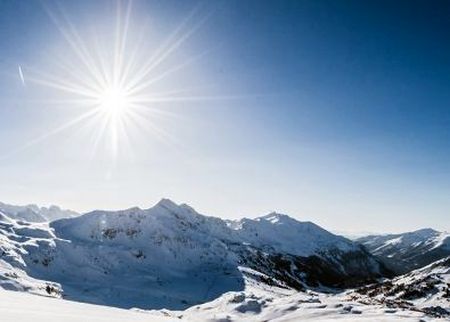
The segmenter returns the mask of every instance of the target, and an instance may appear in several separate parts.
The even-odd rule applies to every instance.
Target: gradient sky
[[[86,121],[43,138],[48,133],[77,117],[85,107],[73,105],[65,94],[27,81],[30,70],[37,69],[53,75],[57,70],[58,62],[73,56],[73,51],[50,16],[64,12],[89,49],[94,45],[90,37],[95,30],[105,45],[113,41],[114,1],[24,1],[2,0],[0,4],[0,201],[17,204],[56,204],[79,211],[128,208],[132,206],[149,207],[163,197],[190,204],[201,213],[229,218],[252,217],[274,211],[317,223],[328,229],[344,231],[398,232],[427,227],[450,231],[450,3],[446,1],[216,1],[207,2],[169,1],[136,1],[132,4],[130,42],[137,41],[135,34],[149,22],[139,57],[149,57],[178,27],[194,31],[164,61],[154,76],[187,61],[184,66],[155,85],[159,91],[188,89],[191,99],[155,103],[154,107],[169,114],[154,115],[151,131],[138,130],[130,124],[129,144],[119,146],[117,157],[113,157],[105,145],[93,150],[91,136],[99,124]],[[51,101],[66,98],[67,105]],[[25,83],[19,78],[20,65]]]

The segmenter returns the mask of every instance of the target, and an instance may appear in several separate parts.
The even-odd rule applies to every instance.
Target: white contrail
[[[21,81],[24,86],[26,85],[22,69],[20,65],[18,65],[18,70]]]

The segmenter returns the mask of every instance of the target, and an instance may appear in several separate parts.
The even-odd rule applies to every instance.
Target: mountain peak
[[[258,221],[259,221],[263,220],[271,222],[273,224],[279,224],[291,221],[295,221],[296,220],[287,215],[275,212],[272,212],[268,214],[257,218],[255,219]]]
[[[412,232],[411,234],[419,235],[423,236],[427,235],[431,235],[438,234],[439,232],[431,228],[424,228]]]
[[[176,203],[171,200],[167,198],[163,198],[154,206],[157,207],[162,207],[168,209],[178,208],[180,206],[176,204]]]

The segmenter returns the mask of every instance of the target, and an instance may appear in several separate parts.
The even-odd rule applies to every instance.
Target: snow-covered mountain
[[[439,232],[432,229],[422,229],[416,231],[400,234],[378,235],[373,235],[357,239],[356,241],[362,244],[374,255],[384,262],[388,268],[399,274],[402,274],[427,265],[437,260],[450,256],[450,233],[444,232]]]
[[[236,244],[240,245],[234,251],[240,255],[241,263],[251,268],[282,281],[286,284],[297,289],[322,286],[333,287],[345,287],[354,286],[372,280],[377,277],[390,275],[390,273],[361,246],[341,236],[337,236],[310,222],[300,222],[286,215],[273,213],[254,219],[247,218],[227,223],[236,235],[229,243],[230,247]]]
[[[236,232],[238,237],[241,241],[270,252],[277,252],[301,256],[310,256],[321,252],[325,252],[333,250],[345,252],[356,252],[361,249],[358,245],[343,237],[335,235],[311,222],[300,222],[286,215],[275,213],[253,219],[249,219],[245,218],[238,221],[229,222],[229,226]]]
[[[199,214],[187,205],[178,205],[165,198],[153,207],[148,209],[133,208],[121,211],[96,211],[77,217],[60,219],[49,223],[29,223],[12,216],[0,217],[0,287],[49,294],[86,302],[122,307],[163,308],[182,309],[193,305],[210,301],[229,291],[242,291],[250,281],[291,289],[355,286],[387,274],[383,266],[360,245],[342,237],[334,235],[310,222],[300,222],[287,216],[273,213],[259,218],[228,221]]]
[[[19,220],[30,222],[42,222],[51,221],[63,218],[67,218],[79,216],[79,214],[73,211],[69,210],[64,210],[58,207],[53,205],[49,207],[40,207],[34,204],[23,206],[10,205],[6,204],[0,202],[0,214],[5,215],[9,217],[14,219]]]

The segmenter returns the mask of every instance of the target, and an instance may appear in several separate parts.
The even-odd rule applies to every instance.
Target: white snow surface
[[[5,322],[108,322],[168,322],[179,321],[179,319],[166,317],[161,314],[144,314],[130,310],[126,310],[103,306],[93,305],[40,296],[23,293],[0,290],[0,321]]]
[[[248,286],[245,292],[233,292],[225,294],[214,301],[190,308],[182,312],[172,312],[172,316],[181,316],[190,321],[243,321],[247,322],[268,321],[331,321],[337,320],[344,321],[435,321],[431,318],[427,317],[422,313],[403,310],[389,310],[381,305],[364,305],[350,298],[347,293],[337,294],[327,294],[312,292],[301,292],[288,294],[284,291],[264,289],[258,285]]]
[[[442,319],[434,319],[426,316],[422,313],[408,310],[394,309],[389,309],[380,305],[364,305],[351,299],[346,293],[330,295],[312,292],[300,293],[255,285],[248,285],[244,292],[232,292],[226,293],[214,301],[190,308],[184,311],[153,310],[149,311],[134,309],[127,310],[63,300],[17,292],[4,291],[0,290],[0,317],[2,322],[102,322],[142,322],[146,321],[163,322],[181,321],[200,322],[224,322],[241,321],[248,322],[277,321],[341,321],[412,321],[421,322],[442,321]]]

